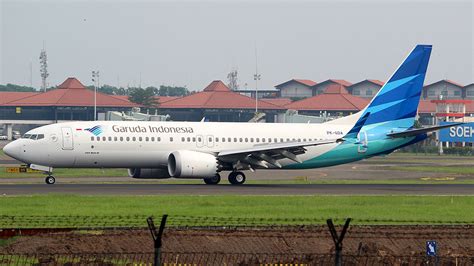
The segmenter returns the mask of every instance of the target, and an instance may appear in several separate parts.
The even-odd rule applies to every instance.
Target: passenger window
[[[114,140],[115,141],[119,140],[118,139],[115,135]]]
[[[170,142],[173,142],[173,137],[170,137]]]
[[[228,140],[228,142],[231,142],[232,140],[233,139],[229,137]]]
[[[157,141],[161,141],[161,137],[157,137]]]
[[[189,137],[187,137],[187,142],[191,142],[191,138]]]
[[[210,136],[209,141],[210,142],[212,142],[212,138]]]
[[[140,143],[143,139],[142,137],[139,137],[139,138]]]
[[[106,137],[104,137],[106,136],[102,137],[102,141],[106,141]]]
[[[112,141],[112,137],[109,136],[108,139],[108,141]]]
[[[254,142],[254,138],[250,138],[250,142],[253,143]]]
[[[130,137],[126,137],[126,140],[127,142],[130,141]]]
[[[199,136],[198,138],[198,142],[201,142],[202,140]]]
[[[145,137],[145,141],[148,142],[149,141],[149,137]]]
[[[215,142],[219,142],[219,138],[217,137],[216,136]]]
[[[194,136],[192,139],[193,142],[196,142],[196,138]]]
[[[237,138],[234,138],[234,142],[237,142]]]
[[[99,141],[100,141],[100,137],[96,137],[96,140]]]
[[[223,136],[222,141],[223,142],[227,141],[226,140]]]
[[[93,137],[91,137],[91,141],[94,141],[96,139]]]
[[[151,137],[151,141],[154,142],[155,138],[153,137]]]
[[[243,138],[239,138],[239,142],[243,142]]]
[[[301,139],[298,139],[298,142],[301,142]]]
[[[136,141],[136,137],[132,137],[132,141]]]
[[[120,141],[123,142],[123,137],[120,137]]]
[[[183,142],[185,142],[185,137],[182,137],[181,140]]]
[[[256,138],[256,142],[258,143],[259,142],[259,138]]]

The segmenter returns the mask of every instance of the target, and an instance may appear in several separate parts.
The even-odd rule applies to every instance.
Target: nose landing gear
[[[45,179],[45,183],[49,185],[51,185],[55,183],[55,177],[51,175],[48,175]]]

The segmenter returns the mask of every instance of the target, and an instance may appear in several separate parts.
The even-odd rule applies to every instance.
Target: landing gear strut
[[[219,174],[216,174],[216,175],[212,177],[206,178],[203,179],[206,184],[211,185],[217,185],[221,180],[221,178]]]
[[[55,183],[55,177],[51,175],[48,175],[45,179],[45,183],[49,185],[51,185]]]
[[[244,183],[246,179],[246,177],[244,173],[242,172],[231,172],[228,177],[229,182],[233,185],[240,185]]]

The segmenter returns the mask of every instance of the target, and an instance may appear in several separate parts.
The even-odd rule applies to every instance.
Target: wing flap
[[[232,163],[232,167],[235,169],[240,169],[269,168],[269,165],[279,168],[283,166],[277,161],[286,158],[299,163],[303,162],[296,156],[306,152],[305,147],[330,144],[341,142],[344,140],[340,139],[331,139],[329,140],[322,140],[302,142],[291,142],[273,143],[256,145],[250,148],[231,150],[222,151],[217,154],[218,159],[223,162]]]

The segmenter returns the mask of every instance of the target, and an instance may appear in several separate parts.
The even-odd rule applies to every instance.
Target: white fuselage
[[[24,162],[52,167],[81,167],[128,168],[166,168],[169,153],[180,150],[189,150],[215,154],[222,151],[252,147],[264,144],[297,141],[310,141],[342,138],[350,129],[351,125],[341,125],[329,123],[317,124],[243,123],[185,122],[91,121],[93,122],[72,122],[49,125],[30,130],[27,134],[45,134],[43,139],[19,139],[9,152],[14,157]],[[313,158],[334,148],[338,143],[307,147],[307,152],[298,156],[303,160]],[[100,127],[101,132],[96,135],[86,129]],[[280,161],[283,166],[294,162],[288,159],[284,159]]]

